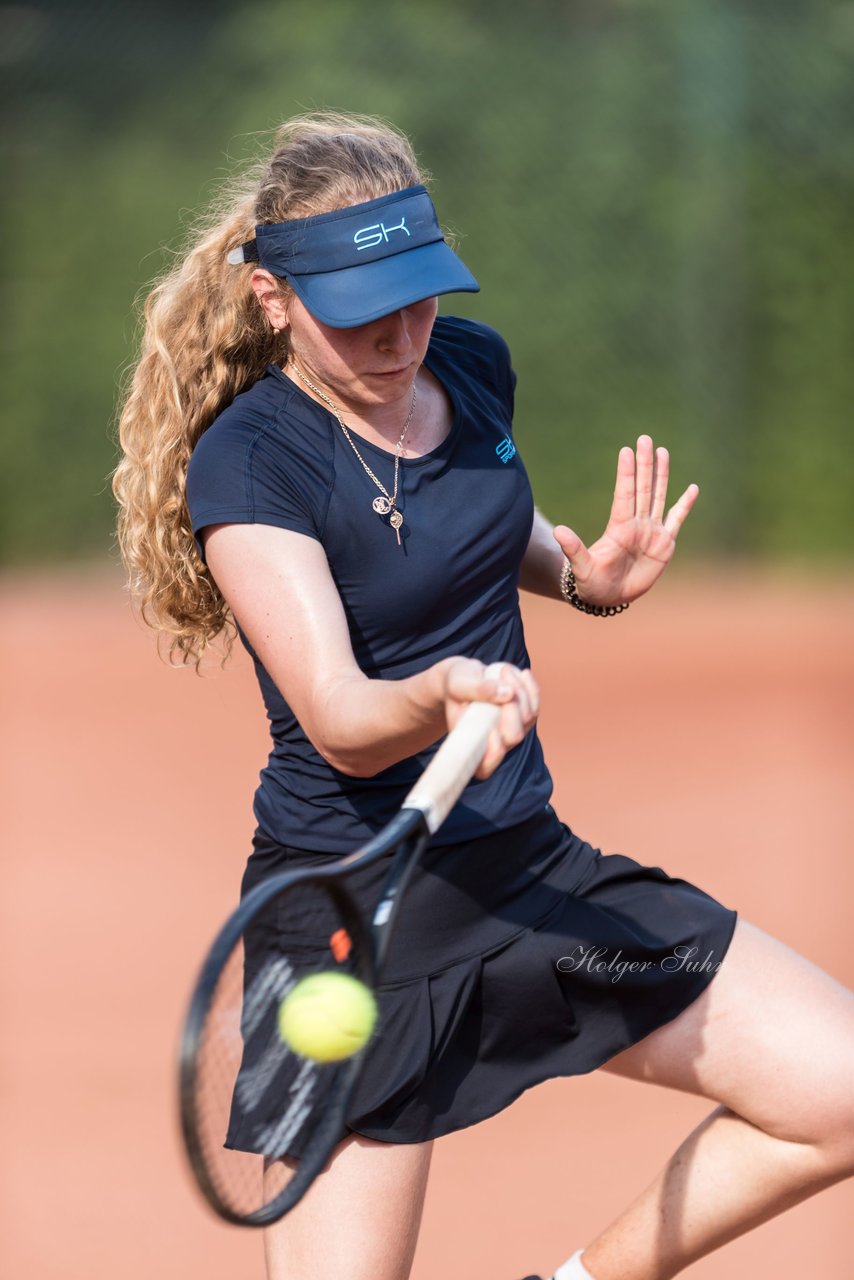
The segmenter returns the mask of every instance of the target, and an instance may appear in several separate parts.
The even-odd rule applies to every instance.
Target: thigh
[[[385,1143],[353,1135],[339,1145],[329,1163],[302,1200],[285,1218],[264,1232],[268,1280],[326,1280],[332,1276],[346,1276],[350,1280],[407,1280],[412,1263],[420,1225],[433,1142],[406,1145]]]
[[[604,1064],[603,1070],[707,1097],[725,1106],[772,1134],[794,1141],[831,1141],[843,1125],[854,1125],[851,1082],[854,1075],[854,995],[815,965],[756,927],[740,919],[720,969],[700,997],[674,1019]]]

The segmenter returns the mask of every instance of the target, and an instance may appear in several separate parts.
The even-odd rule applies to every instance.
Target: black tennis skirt
[[[529,1088],[550,1078],[588,1073],[678,1015],[702,993],[720,967],[734,932],[737,914],[692,884],[620,854],[605,855],[578,837],[548,807],[522,824],[468,842],[426,850],[403,897],[378,995],[381,1029],[369,1046],[343,1129],[392,1143],[420,1143],[472,1125],[500,1112]],[[339,859],[280,844],[259,829],[243,880],[243,893],[276,871]],[[348,884],[370,918],[388,870],[386,860],[351,876]]]

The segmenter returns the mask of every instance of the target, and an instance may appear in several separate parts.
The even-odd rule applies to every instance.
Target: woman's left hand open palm
[[[636,454],[628,445],[620,450],[614,496],[608,524],[602,536],[588,548],[574,531],[563,525],[555,526],[554,535],[566,556],[571,560],[580,596],[591,604],[614,605],[635,599],[651,589],[673,556],[677,536],[698,495],[698,486],[691,484],[664,516],[669,472],[669,454],[665,448],[654,449],[651,437],[643,434],[638,440]]]

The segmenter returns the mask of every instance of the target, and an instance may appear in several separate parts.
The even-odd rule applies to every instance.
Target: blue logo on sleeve
[[[516,454],[516,448],[509,436],[505,435],[501,442],[497,445],[495,451],[500,459],[504,464],[508,463]]]

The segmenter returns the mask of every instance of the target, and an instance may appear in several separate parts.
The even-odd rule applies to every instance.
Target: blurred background
[[[200,949],[233,899],[251,825],[248,801],[265,749],[261,712],[242,659],[202,680],[159,666],[125,599],[112,542],[115,407],[135,349],[134,301],[180,246],[188,220],[235,167],[263,152],[278,121],[316,106],[385,115],[409,133],[430,172],[439,215],[483,287],[442,307],[492,323],[508,338],[518,376],[517,438],[541,508],[593,540],[605,523],[618,447],[646,431],[673,452],[673,496],[696,480],[702,493],[656,607],[639,607],[618,622],[565,620],[557,605],[530,603],[526,616],[535,668],[552,675],[542,729],[566,818],[594,840],[693,879],[850,983],[852,641],[854,313],[854,0],[361,0],[152,0],[136,6],[90,0],[0,4],[3,136],[0,451],[0,560],[5,738],[0,827],[8,853],[8,895],[0,913],[0,987],[9,1034],[0,1064],[6,1142],[0,1256],[26,1276],[259,1275],[257,1243],[210,1222],[192,1197],[173,1133],[171,1051]],[[415,1277],[485,1275],[552,1267],[604,1223],[707,1107],[609,1079],[549,1084],[500,1119],[440,1146]],[[840,1187],[691,1272],[699,1277],[764,1274],[850,1277],[852,1192]],[[556,1113],[585,1171],[574,1179],[552,1158]],[[641,761],[611,726],[645,740]],[[498,1171],[525,1169],[523,1192]],[[616,805],[610,769],[623,779]]]
[[[210,196],[217,180],[266,144],[259,134],[298,110],[324,106],[383,114],[410,133],[435,182],[435,201],[484,291],[450,300],[454,310],[487,319],[507,335],[519,376],[519,431],[536,490],[546,510],[571,508],[582,532],[597,533],[617,447],[647,430],[672,449],[678,478],[696,479],[704,489],[683,554],[844,559],[854,547],[854,451],[850,447],[850,407],[854,399],[854,5],[848,0],[679,0],[425,0],[407,5],[380,0],[262,0],[244,5],[215,0],[116,5],[96,0],[0,6],[0,44],[5,100],[3,218],[4,461],[0,477],[3,557],[14,563],[104,554],[113,514],[104,481],[113,461],[110,427],[120,374],[132,356],[132,300],[181,243],[182,222]]]

